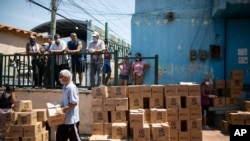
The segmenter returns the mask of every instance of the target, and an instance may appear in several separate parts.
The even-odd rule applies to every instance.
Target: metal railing
[[[0,54],[0,67],[1,65],[0,73],[1,77],[0,78],[0,86],[3,86],[5,84],[9,84],[16,87],[34,87],[36,86],[42,88],[50,88],[52,89],[57,88],[61,88],[61,85],[58,86],[56,82],[57,77],[54,76],[59,75],[59,71],[56,71],[56,63],[57,55],[47,54],[43,54],[34,56],[24,53],[16,54],[9,55]],[[90,82],[91,63],[92,63],[90,58],[91,54],[87,53],[83,53],[84,56],[86,56],[85,60],[83,61],[84,65],[84,69],[83,76],[82,85],[79,85],[78,77],[76,77],[76,83],[79,88],[89,88],[93,87],[98,86],[102,83],[102,71],[103,61],[100,65],[100,70],[96,73],[95,77],[98,83],[91,85]],[[112,65],[112,78],[109,83],[109,85],[118,85],[119,73],[118,64],[125,56],[118,56],[119,52],[115,50],[114,52],[109,52],[113,56],[111,61]],[[151,61],[151,69],[154,68],[154,82],[151,84],[158,84],[158,55],[151,57],[142,57],[142,59],[149,59],[154,61]],[[68,56],[66,62],[69,66],[69,70],[72,71],[72,67],[76,67],[77,66],[72,66],[70,54],[62,54]],[[39,62],[32,61],[35,57],[39,58]],[[33,72],[37,70],[34,66],[38,66],[38,74]],[[129,59],[135,59],[135,57],[129,57]],[[39,82],[38,84],[35,84],[35,80]],[[39,75],[34,77],[34,74]]]

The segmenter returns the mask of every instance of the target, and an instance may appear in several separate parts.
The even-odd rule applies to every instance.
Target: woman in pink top
[[[118,65],[118,66],[120,70],[119,80],[119,84],[120,86],[124,85],[124,86],[128,85],[128,83],[131,67],[131,62],[130,64],[128,56],[125,56],[124,59],[124,61],[120,62]]]
[[[141,59],[141,55],[140,53],[136,53],[136,58],[135,62],[133,62],[131,70],[132,80],[133,81],[135,85],[142,85],[143,83],[144,76],[144,72],[148,70],[150,67],[150,65],[146,62]]]

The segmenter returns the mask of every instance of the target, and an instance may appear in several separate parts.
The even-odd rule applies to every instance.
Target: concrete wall
[[[49,102],[54,102],[61,101],[61,98],[62,90],[57,89],[53,90],[45,89],[32,89],[28,88],[22,89],[17,88],[15,91],[15,93],[17,97],[18,100],[31,100],[33,105],[33,109],[37,109],[46,108],[46,103]],[[91,104],[92,94],[89,92],[91,91],[79,89],[80,94],[79,95],[80,100],[79,104],[80,112],[80,127],[79,125],[80,134],[91,134],[92,132],[92,123],[93,119],[91,109]]]
[[[226,17],[212,17],[213,13],[225,5],[226,1],[221,1],[216,5],[217,1],[209,0],[191,0],[183,2],[182,0],[159,0],[155,1],[149,0],[135,0],[135,14],[133,15],[131,24],[132,30],[132,43],[133,47],[131,52],[132,52],[133,57],[136,52],[141,52],[143,56],[149,57],[150,56],[159,55],[159,75],[157,76],[159,80],[159,84],[175,84],[184,81],[200,83],[207,76],[213,80],[228,79],[229,77],[224,75],[233,69],[244,69],[246,73],[250,70],[246,65],[242,67],[234,66],[229,69],[225,70],[226,59],[224,58],[227,52],[223,52],[227,46],[226,42],[236,40],[245,46],[241,48],[250,48],[247,44],[249,44],[249,40],[246,40],[248,33],[237,30],[236,26],[242,26],[245,21],[244,18],[233,26],[227,27],[226,21]],[[222,47],[222,57],[219,59],[212,59],[209,57],[210,53],[210,45],[218,45]],[[154,61],[149,59],[145,60],[153,67],[146,73],[145,82],[147,84],[152,84],[154,79]],[[207,59],[203,60],[199,59],[199,50],[203,50],[207,52]],[[227,35],[229,28],[235,28],[233,35],[239,34],[239,36],[229,37]],[[192,50],[196,51],[197,60],[190,60],[190,51]],[[169,21],[167,16],[168,12],[173,12],[173,20]],[[250,1],[244,1],[244,4],[249,5]],[[248,29],[245,25],[242,29]],[[234,48],[240,48],[240,46],[234,46]],[[237,2],[234,0],[230,0],[230,2]],[[233,56],[237,59],[237,54]]]

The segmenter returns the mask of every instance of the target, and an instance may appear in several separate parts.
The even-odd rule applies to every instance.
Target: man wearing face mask
[[[75,84],[73,83],[72,78],[72,74],[69,70],[65,69],[60,71],[59,78],[60,83],[63,85],[62,102],[61,104],[63,111],[66,115],[65,121],[64,124],[58,126],[56,134],[56,140],[59,141],[67,141],[68,139],[71,141],[81,141],[79,134],[79,126],[80,122],[79,109],[79,93],[77,88]]]
[[[87,51],[91,54],[90,71],[90,81],[91,87],[100,85],[101,79],[99,76],[99,75],[102,71],[103,59],[103,54],[102,54],[105,49],[105,44],[103,40],[101,40],[98,32],[93,32],[92,34],[93,40],[94,41],[90,42],[87,48]],[[96,83],[95,76],[97,75],[98,76],[97,85]]]
[[[41,49],[42,49],[40,45],[36,42],[36,37],[32,35],[32,36],[29,37],[29,41],[26,45],[26,53],[30,55],[32,55],[32,67],[33,75],[34,87],[36,87],[41,86],[42,82],[43,72],[43,62],[40,56],[39,56],[41,53]]]
[[[209,94],[210,94],[209,87],[209,81],[210,80],[206,79],[202,82],[201,87],[201,98],[202,114],[202,125],[203,129],[207,130],[211,129],[207,124],[207,119],[208,111],[210,103]]]
[[[11,112],[12,106],[13,108],[13,103],[16,99],[15,93],[14,92],[14,88],[12,88],[12,87],[8,85],[4,86],[6,87],[4,92],[1,94],[0,95],[0,113],[5,112]]]
[[[59,86],[61,85],[59,81],[59,78],[57,74],[62,70],[61,66],[64,66],[62,65],[67,64],[67,58],[65,54],[64,53],[65,48],[66,50],[66,45],[65,41],[64,41],[60,39],[60,35],[59,34],[55,34],[54,37],[54,41],[51,46],[49,53],[52,54],[56,55],[55,60],[56,58],[55,63],[56,61],[55,66],[55,77],[56,85]]]

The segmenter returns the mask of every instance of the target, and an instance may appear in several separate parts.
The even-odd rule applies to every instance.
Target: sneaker
[[[210,127],[206,125],[207,126],[203,126],[203,129],[206,130],[211,130],[211,128]]]

